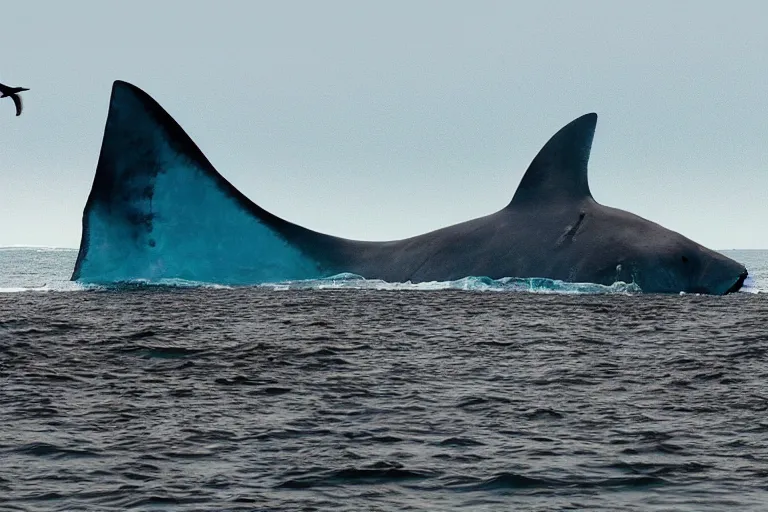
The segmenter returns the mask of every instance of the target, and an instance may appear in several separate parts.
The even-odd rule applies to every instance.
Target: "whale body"
[[[533,159],[509,205],[493,214],[406,239],[382,242],[356,241],[323,234],[281,219],[250,201],[218,172],[173,118],[145,92],[125,81],[114,82],[95,178],[84,210],[82,240],[72,279],[87,283],[107,284],[143,280],[177,279],[235,285],[328,277],[345,272],[392,282],[450,281],[469,276],[538,278],[608,285],[619,281],[637,284],[644,292],[725,294],[740,289],[748,273],[744,266],[677,233],[631,213],[597,203],[591,195],[588,180],[588,162],[598,115],[582,115],[558,131]]]

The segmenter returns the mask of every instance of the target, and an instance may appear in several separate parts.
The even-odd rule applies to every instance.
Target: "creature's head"
[[[634,282],[646,292],[672,293],[677,292],[721,294],[738,291],[748,274],[744,266],[677,233],[628,212],[600,205],[592,199],[588,178],[588,162],[597,119],[596,114],[587,114],[571,122],[555,134],[537,155],[526,172],[508,209],[537,212],[539,222],[546,218],[563,233],[555,244],[563,249],[570,247],[566,261],[580,261],[570,273],[570,278],[608,283],[617,281]]]
[[[677,233],[629,213],[596,205],[601,211],[597,216],[607,216],[603,223],[611,222],[616,234],[605,251],[606,257],[613,257],[612,261],[603,260],[607,272],[615,264],[616,280],[636,283],[644,292],[659,293],[675,293],[679,292],[721,295],[739,290],[747,276],[747,269],[741,264],[720,253],[709,249]]]

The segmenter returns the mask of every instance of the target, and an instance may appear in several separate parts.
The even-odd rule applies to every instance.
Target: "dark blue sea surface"
[[[743,293],[722,297],[630,294],[576,295],[432,290],[143,288],[116,290],[0,293],[0,511],[84,510],[350,510],[766,510],[768,506],[768,295]]]

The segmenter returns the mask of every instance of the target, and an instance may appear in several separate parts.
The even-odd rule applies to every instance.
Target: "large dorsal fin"
[[[560,200],[579,200],[591,196],[588,181],[588,162],[598,114],[591,113],[579,117],[562,128],[547,142],[534,159],[527,170],[508,208],[531,202],[550,202]]]

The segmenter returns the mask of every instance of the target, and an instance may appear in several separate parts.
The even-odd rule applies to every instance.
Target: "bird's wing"
[[[22,102],[21,97],[17,94],[12,94],[11,97],[16,107],[16,116],[20,115],[22,111]]]

